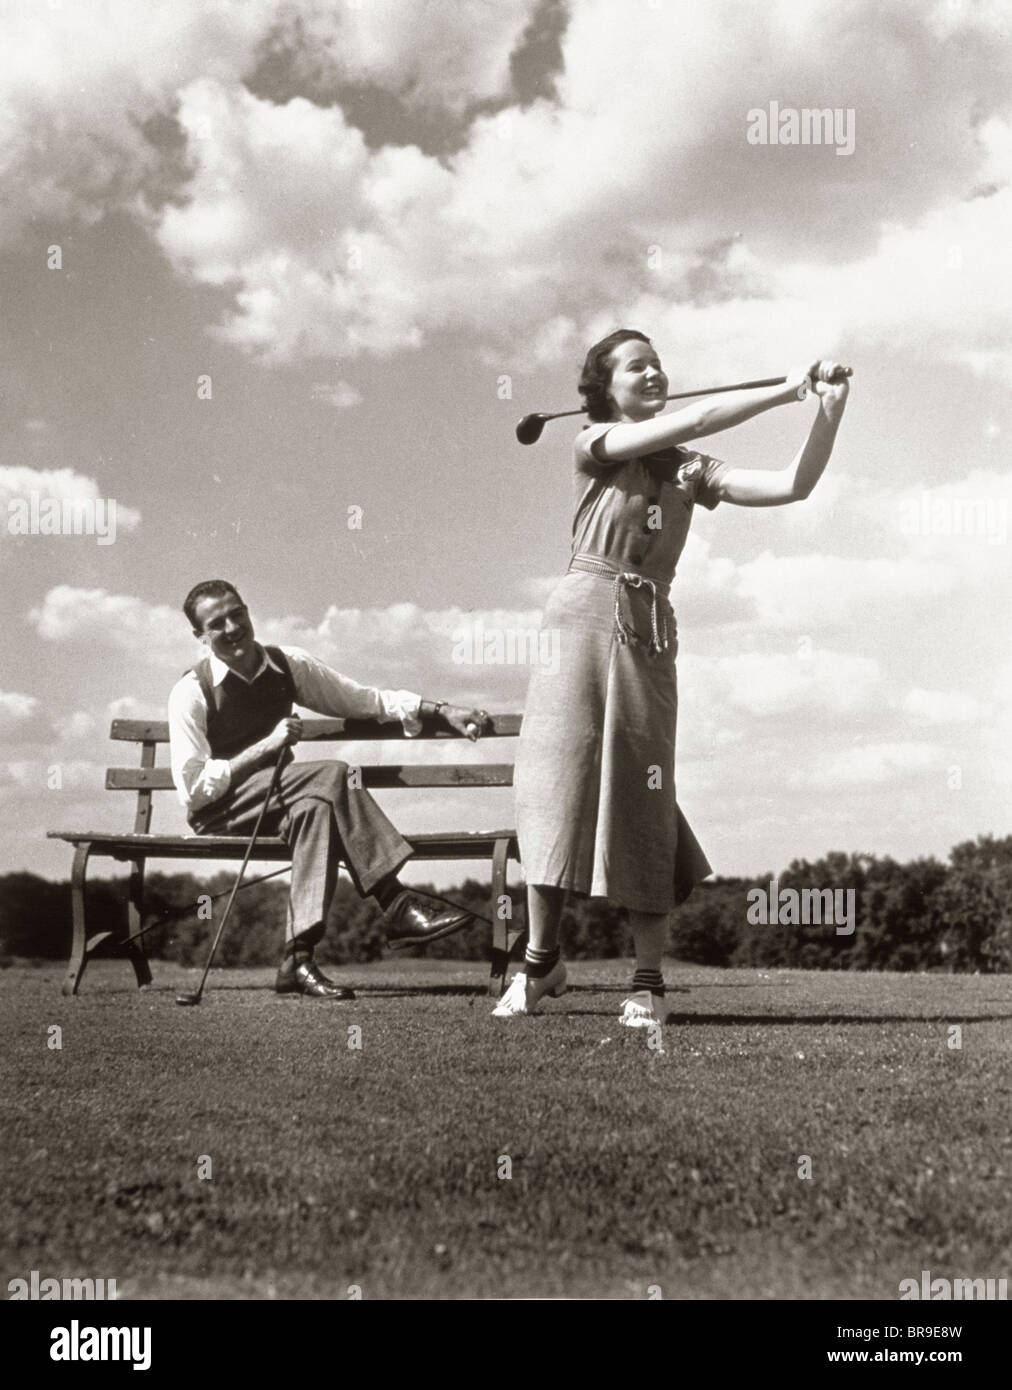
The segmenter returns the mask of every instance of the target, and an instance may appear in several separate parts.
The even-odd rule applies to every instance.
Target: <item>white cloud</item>
[[[465,14],[458,5],[405,5],[404,0],[366,0],[358,5],[335,5],[332,0],[286,6],[273,43],[289,50],[295,74],[321,89],[347,80],[374,83],[395,94],[411,108],[444,107],[459,113],[472,104],[507,94],[510,87],[510,56],[538,6],[538,0],[470,0]]]
[[[60,738],[61,742],[70,743],[79,741],[87,738],[95,732],[96,722],[94,716],[86,711],[75,711],[69,715],[58,718],[54,721],[54,725]]]
[[[530,600],[541,607],[561,581],[558,573],[553,575],[535,576],[521,578],[516,587],[521,596]]]
[[[356,9],[316,0],[180,1],[142,11],[126,0],[79,2],[56,11],[22,9],[11,24],[4,101],[10,117],[3,164],[11,236],[22,218],[98,217],[115,205],[145,217],[175,267],[201,282],[235,289],[235,309],[218,328],[223,337],[268,361],[413,349],[444,328],[470,333],[501,356],[555,362],[622,310],[671,345],[675,375],[792,358],[801,350],[879,346],[920,357],[927,353],[1001,377],[1009,375],[1007,315],[1000,295],[1008,221],[1010,51],[989,8],[964,18],[894,0],[846,5],[824,14],[789,0],[745,8],[728,0],[669,0],[657,7],[585,0],[569,9],[555,98],[488,110],[511,97],[510,61],[535,10],[534,0],[420,8],[398,0],[372,0]],[[464,146],[439,158],[414,146],[373,148],[336,103],[348,82],[467,126]],[[745,140],[749,110],[772,100],[854,109],[858,147],[846,160],[823,148],[757,148]],[[147,204],[181,177],[178,156],[144,137],[143,121],[177,113],[192,174],[182,198]],[[319,98],[254,96],[244,85],[271,47],[287,50],[289,85]]]
[[[744,652],[728,656],[679,655],[679,748],[687,757],[708,759],[717,768],[738,769],[742,744],[749,748],[749,763],[759,767],[770,758],[805,756],[804,749],[809,746],[813,752],[851,736],[853,730],[879,728],[888,682],[877,661],[859,654],[799,647],[796,651]],[[741,774],[735,770],[731,782]]]
[[[104,767],[86,760],[14,760],[0,762],[0,786],[21,793],[36,793],[45,792],[53,798],[62,790],[95,789],[104,786]]]
[[[161,720],[165,718],[165,710],[164,703],[159,704],[149,701],[143,701],[128,695],[116,699],[107,704],[106,715],[109,721],[117,719],[144,720],[148,719]]]
[[[315,383],[311,389],[311,399],[318,401],[323,401],[330,404],[340,411],[352,408],[360,404],[363,398],[360,392],[348,382],[341,380],[335,384],[327,383]]]
[[[715,659],[714,672],[722,689],[723,702],[762,718],[804,711],[829,717],[863,710],[871,706],[881,685],[882,674],[877,661],[855,654],[816,649],[810,653],[748,653]]]
[[[80,513],[81,507],[89,508],[98,503],[103,505],[95,513],[101,526],[113,534],[110,500],[101,490],[96,480],[79,474],[70,468],[39,470],[24,466],[0,466],[0,508],[6,509],[10,517],[12,506],[31,509],[34,496],[40,509],[51,499],[60,504],[73,504],[69,514],[72,518]],[[133,530],[140,524],[140,512],[115,501],[115,529]]]
[[[793,787],[819,787],[828,792],[838,788],[872,788],[892,783],[916,782],[928,773],[938,777],[950,760],[945,750],[932,743],[910,740],[905,741],[858,744],[836,753],[816,757],[804,767],[788,772],[787,781]]]
[[[897,343],[968,363],[997,340],[1005,309],[991,291],[1004,263],[1005,194],[965,201],[974,179],[1004,168],[1007,128],[995,119],[973,131],[966,82],[985,109],[1005,99],[983,40],[948,45],[911,32],[905,49],[887,5],[821,28],[819,45],[789,4],[764,6],[761,16],[717,5],[703,12],[675,3],[637,15],[589,0],[571,14],[558,102],[476,117],[467,146],[446,165],[414,148],[370,150],[339,111],[296,99],[281,107],[202,79],[181,92],[183,127],[211,130],[211,139],[190,141],[196,168],[187,203],[164,210],[157,236],[174,262],[210,284],[238,279],[237,310],[220,329],[225,337],[273,361],[320,353],[385,353],[415,346],[443,326],[468,329],[503,353],[523,340],[529,361],[554,361],[621,312],[676,346],[674,369],[717,370],[779,354],[785,362],[810,349]],[[786,151],[782,160],[746,144],[746,88],[734,52],[761,66],[763,95],[814,85],[823,104],[854,100],[870,127],[853,168],[824,150]],[[904,109],[893,66],[863,63],[868,43],[893,49],[913,98],[918,82],[932,83],[933,116],[946,142],[947,160],[909,166],[908,148],[924,127],[919,101]],[[852,206],[863,197],[878,201],[886,185],[895,220],[879,236],[873,218],[856,245]],[[962,247],[962,273],[948,270],[951,247]],[[794,211],[788,241],[781,211],[787,195]],[[728,227],[748,226],[750,241],[728,236]],[[892,125],[876,119],[888,96]],[[988,370],[1007,370],[1000,349]],[[338,225],[324,210],[340,208]]]
[[[913,688],[907,694],[902,703],[903,711],[919,722],[941,725],[973,723],[986,716],[986,707],[973,696],[961,693]]]
[[[462,703],[485,704],[499,710],[521,708],[535,659],[549,665],[554,661],[549,639],[543,648],[536,644],[542,614],[537,610],[465,610],[455,607],[430,611],[410,603],[399,603],[380,609],[341,609],[332,605],[315,626],[299,617],[267,618],[256,628],[260,641],[300,646],[328,664],[363,683],[388,688],[406,688]]]
[[[0,690],[0,736],[6,743],[20,745],[35,743],[39,738],[47,737],[49,730],[38,698],[18,692]]]
[[[428,611],[415,604],[401,603],[374,609],[329,607],[317,623],[295,615],[278,617],[252,612],[259,642],[297,646],[363,684],[420,691],[463,702],[485,703],[494,709],[519,708],[535,660],[552,663],[552,651],[534,645],[542,614],[537,610],[466,610],[454,607]],[[122,652],[179,673],[195,660],[199,652],[181,614],[165,605],[153,605],[133,596],[59,584],[28,617],[42,639]],[[161,710],[124,696],[108,706],[109,718],[165,717]]]
[[[0,724],[5,726],[14,725],[33,717],[39,708],[38,698],[15,692],[0,691]]]
[[[768,551],[739,567],[735,582],[736,593],[752,601],[761,624],[817,633],[822,627],[847,624],[883,600],[892,603],[934,599],[951,591],[957,581],[954,571],[942,564],[909,557],[901,559],[850,559],[828,555],[777,556]]]
[[[0,164],[6,195],[0,220],[0,244],[16,242],[28,226],[77,218],[92,225],[112,207],[135,207],[143,189],[158,179],[164,156],[144,137],[143,122],[170,110],[179,83],[201,71],[232,83],[251,65],[255,48],[277,11],[271,0],[245,0],[241,6],[226,0],[183,0],[171,5],[138,6],[131,0],[75,0],[74,4],[10,6],[4,17],[5,60],[0,77],[0,99],[5,115]]]
[[[691,532],[672,592],[678,618],[685,618],[688,631],[700,625],[746,624],[750,630],[787,631],[814,638],[828,628],[844,628],[884,603],[906,619],[915,606],[952,593],[961,581],[961,573],[947,552],[905,555],[898,558],[850,557],[828,554],[779,555],[765,549],[756,558],[739,563],[727,557],[713,555],[711,543]],[[842,499],[836,506],[840,517],[846,518],[851,503]],[[891,539],[878,537],[884,549]]]
[[[100,588],[87,589],[61,584],[49,590],[40,606],[29,613],[29,619],[42,639],[55,642],[68,642],[128,652],[134,658],[156,663],[170,663],[181,668],[193,657],[194,644],[181,613],[165,605],[153,605],[133,596],[112,594]]]

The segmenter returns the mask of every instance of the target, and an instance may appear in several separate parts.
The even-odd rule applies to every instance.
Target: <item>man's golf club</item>
[[[205,983],[237,893],[242,882],[246,868],[253,852],[265,813],[274,791],[288,745],[286,743],[279,751],[265,798],[259,813],[237,878],[230,895],[220,924],[214,938],[198,989],[192,993],[177,995],[176,1004],[183,1006],[195,1006],[200,1004]]]
[[[521,444],[530,445],[538,441],[543,431],[545,424],[551,420],[585,413],[585,408],[552,413],[533,413],[522,418],[516,427],[516,438]],[[756,389],[786,384],[787,377],[778,377],[709,388],[703,388],[669,395],[665,398],[668,401],[741,390]],[[844,376],[848,377],[852,375],[852,368],[843,368],[833,379],[838,380]]]

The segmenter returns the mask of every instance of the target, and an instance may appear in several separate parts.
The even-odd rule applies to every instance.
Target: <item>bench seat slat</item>
[[[360,766],[363,786],[368,789],[397,788],[474,787],[511,787],[513,783],[513,764],[419,765],[374,764]],[[175,790],[171,772],[168,767],[136,768],[113,767],[106,770],[106,788],[122,790]]]
[[[48,837],[76,844],[89,843],[93,853],[126,860],[134,859],[140,851],[154,858],[242,858],[249,843],[247,836],[125,834],[119,835],[101,831],[50,831]],[[518,853],[515,829],[491,831],[407,834],[403,836],[416,852],[422,851],[425,859],[492,858],[497,841],[509,840],[511,857],[517,858]],[[260,837],[253,858],[273,861],[290,859],[290,849],[279,837]]]

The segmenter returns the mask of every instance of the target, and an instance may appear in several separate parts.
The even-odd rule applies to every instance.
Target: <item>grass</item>
[[[61,967],[17,965],[0,972],[4,1171],[10,1176],[0,1229],[0,1277],[115,1277],[121,1298],[343,1298],[357,1285],[365,1298],[546,1296],[644,1298],[655,1284],[666,1299],[896,1299],[902,1277],[1008,1277],[1012,1253],[1009,1205],[1012,982],[1007,978],[671,968],[663,1054],[616,1022],[628,975],[625,962],[575,963],[568,995],[532,1019],[492,1020],[481,966],[412,960],[331,971],[361,991],[355,1004],[336,1005],[275,997],[267,970],[214,972],[200,1009],[176,1008],[175,992],[194,988],[200,973],[155,962],[155,987],[139,993],[125,963],[92,964],[77,1000],[60,997]],[[52,1024],[63,1030],[60,1050],[47,1046]],[[811,1179],[798,1177],[800,1156],[811,1158]],[[951,1025],[962,1028],[961,1049],[949,1047]],[[210,1158],[211,1179],[197,1177],[202,1155]]]

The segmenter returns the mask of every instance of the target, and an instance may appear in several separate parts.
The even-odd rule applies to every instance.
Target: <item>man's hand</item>
[[[468,709],[447,704],[440,711],[441,716],[449,726],[465,736],[473,742],[478,740],[481,735],[491,724],[491,719],[486,711],[477,709]]]
[[[276,752],[286,745],[293,745],[299,742],[303,736],[303,726],[301,718],[297,716],[290,716],[280,721],[267,737],[265,741],[271,752]]]

